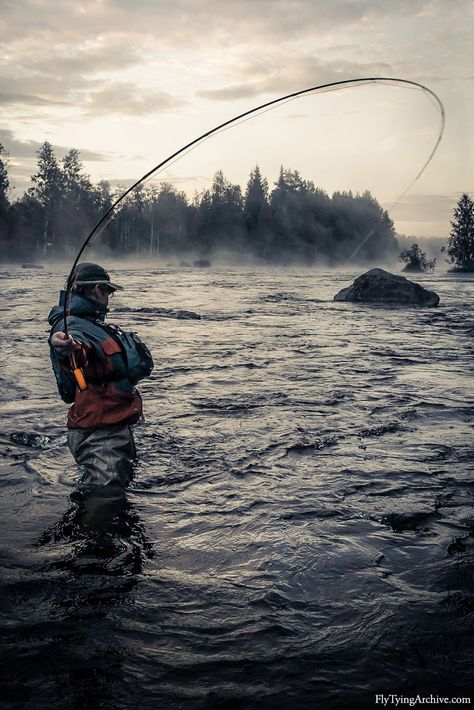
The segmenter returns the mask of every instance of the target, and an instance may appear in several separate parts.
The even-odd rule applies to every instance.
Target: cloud
[[[8,106],[11,110],[20,109],[26,105],[35,106],[44,110],[61,108],[74,111],[79,114],[84,113],[91,115],[144,115],[157,112],[170,112],[183,106],[185,101],[164,91],[154,91],[130,82],[90,79],[77,77],[73,82],[59,76],[43,76],[35,80],[31,78],[24,80],[9,78],[0,79],[0,85],[4,90],[0,95],[0,105]],[[38,93],[28,93],[34,88]]]
[[[37,36],[57,40],[67,27],[66,42],[80,35],[83,43],[98,35],[105,36],[126,30],[131,33],[155,36],[160,44],[181,49],[185,46],[202,46],[223,38],[224,33],[242,39],[245,35],[249,39],[264,35],[278,37],[296,30],[299,34],[329,29],[361,19],[370,7],[373,12],[383,11],[377,1],[356,2],[352,0],[334,0],[330,3],[322,0],[294,0],[290,3],[286,0],[228,0],[224,3],[213,0],[175,0],[171,3],[166,0],[137,0],[132,4],[127,0],[83,0],[79,3],[58,3],[53,0],[19,0],[15,2],[4,0],[0,27],[11,40],[20,41],[26,36]],[[397,0],[398,5],[424,6],[421,0]]]
[[[29,71],[24,75],[14,69],[10,74],[0,74],[0,91],[2,95],[8,97],[6,102],[12,107],[16,105],[22,106],[26,103],[32,105],[35,97],[37,106],[49,107],[60,104],[67,107],[76,105],[79,97],[83,96],[85,91],[93,91],[101,83],[89,77],[77,77],[73,79],[61,74],[61,70],[58,65],[56,73],[46,74]],[[11,99],[15,96],[19,99],[15,102]]]
[[[4,129],[0,129],[0,142],[5,148],[12,159],[36,159],[36,153],[43,143],[33,140],[19,140],[11,130]],[[106,155],[85,149],[79,151],[81,159],[87,161],[106,161],[111,158]],[[58,145],[52,145],[57,156],[60,160],[64,155],[72,148]]]
[[[185,102],[172,96],[165,92],[156,92],[142,89],[129,82],[125,83],[116,83],[98,92],[92,93],[89,98],[88,111],[94,115],[103,114],[126,115],[144,115],[159,112],[170,112],[182,106]]]
[[[70,103],[63,101],[56,101],[40,97],[35,95],[23,94],[16,94],[0,93],[0,105],[17,105],[21,104],[41,106],[70,106]]]
[[[101,75],[105,74],[109,82],[114,73],[120,74],[124,71],[142,63],[142,54],[126,32],[118,36],[114,35],[103,38],[82,40],[79,35],[67,41],[62,33],[50,41],[41,35],[41,29],[38,34],[28,37],[26,33],[22,40],[5,45],[4,53],[0,57],[0,89],[10,104],[16,96],[18,103],[33,103],[36,97],[38,106],[53,103],[75,104],[79,98],[103,85]]]
[[[469,0],[457,0],[447,5],[445,0],[357,0],[264,0],[199,0],[136,0],[132,3],[127,0],[83,0],[79,3],[59,3],[54,0],[3,0],[0,28],[10,44],[20,43],[35,37],[42,43],[47,40],[50,47],[62,41],[65,47],[70,46],[72,51],[71,63],[75,61],[74,53],[78,47],[84,56],[94,54],[94,40],[107,38],[122,33],[135,36],[136,42],[117,44],[115,54],[119,57],[125,57],[127,53],[134,54],[144,42],[153,41],[156,49],[180,51],[187,48],[204,48],[219,45],[222,49],[226,44],[231,48],[237,43],[249,44],[270,39],[282,42],[309,37],[316,39],[327,33],[337,32],[341,29],[370,26],[380,18],[426,17],[430,20],[469,13]]]
[[[447,83],[451,77],[472,77],[471,23],[473,18],[471,0],[358,0],[186,0],[81,0],[77,2],[57,2],[53,0],[1,0],[0,29],[3,38],[0,53],[0,108],[5,129],[0,136],[12,155],[11,165],[25,177],[35,164],[35,153],[43,136],[55,141],[58,157],[67,150],[62,144],[74,141],[76,128],[80,127],[80,135],[90,135],[91,145],[114,147],[115,136],[108,128],[108,117],[117,116],[116,128],[124,117],[133,117],[134,132],[126,142],[119,140],[116,150],[131,155],[143,152],[147,134],[155,128],[147,117],[153,113],[153,123],[174,143],[208,125],[210,113],[232,114],[232,101],[248,101],[250,106],[311,86],[366,75],[392,75],[427,83],[445,100],[449,125],[445,137],[447,167],[435,190],[455,190],[460,184],[470,147],[467,117],[458,136],[466,134],[462,146],[452,138],[462,104],[464,117],[471,114],[472,86],[469,81]],[[112,156],[82,151],[83,160],[109,160]],[[186,104],[181,116],[170,116]]]
[[[222,101],[253,97],[265,92],[262,84],[242,84],[238,85],[230,86],[221,89],[209,90],[203,90],[196,92],[196,96],[207,99]]]
[[[70,78],[90,76],[108,72],[119,71],[141,64],[144,59],[139,42],[134,46],[126,32],[108,37],[75,43],[54,43],[53,48],[48,48],[41,42],[35,42],[33,46],[34,56],[30,66],[36,74],[51,75],[57,74],[59,68],[61,72]]]
[[[296,59],[289,63],[282,64],[272,75],[258,82],[244,83],[213,90],[197,91],[197,97],[220,101],[225,101],[232,99],[248,98],[263,94],[291,92],[301,90],[305,88],[352,78],[362,78],[368,76],[376,76],[391,75],[392,67],[387,63],[358,63],[345,60],[336,60],[328,62],[313,58],[302,57]]]
[[[0,57],[0,105],[8,106],[12,114],[26,105],[35,106],[46,111],[61,106],[81,114],[98,115],[110,114],[121,115],[133,115],[172,110],[183,105],[181,100],[164,91],[155,91],[143,88],[124,80],[127,73],[143,65],[153,54],[147,55],[147,38],[135,36],[124,24],[120,32],[109,33],[109,24],[103,27],[103,34],[83,38],[74,24],[54,37],[49,37],[51,28],[57,20],[52,10],[47,25],[40,23],[38,31],[28,36],[27,32],[19,39],[9,41]],[[63,8],[58,15],[65,14]],[[41,5],[49,5],[46,0]],[[79,16],[78,25],[82,22]]]
[[[128,105],[119,98],[133,71],[148,70],[153,63],[159,82],[163,73],[170,72],[175,59],[183,69],[191,61],[190,71],[207,80],[205,66],[214,67],[214,75],[221,78],[221,85],[211,86],[204,80],[197,96],[217,101],[248,98],[267,93],[281,93],[309,85],[375,71],[379,67],[393,67],[427,73],[417,56],[420,41],[428,43],[436,31],[445,30],[449,41],[452,18],[468,14],[469,0],[458,0],[452,8],[442,0],[294,0],[230,0],[224,3],[213,0],[165,0],[87,0],[76,3],[58,3],[52,0],[2,0],[0,28],[4,37],[4,49],[0,56],[1,103],[14,109],[27,105],[48,109],[60,104],[67,108],[85,107],[89,115],[145,113],[157,111],[170,111],[183,105],[183,101],[171,96],[169,86],[160,86],[161,91],[148,91],[127,89]],[[430,22],[430,32],[421,34],[414,23],[413,40],[394,34],[392,48],[387,44],[391,21],[400,22],[406,18],[420,25]],[[437,62],[430,70],[432,76],[450,76],[443,63],[445,54],[438,43],[430,49]],[[177,83],[185,81],[186,71],[176,66]],[[404,57],[404,48],[410,40],[412,55]],[[360,64],[343,58],[350,55],[357,57]],[[403,62],[397,61],[396,52],[401,54]]]

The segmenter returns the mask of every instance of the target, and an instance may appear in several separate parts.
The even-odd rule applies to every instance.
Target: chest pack
[[[154,364],[152,356],[149,350],[136,333],[124,331],[116,325],[105,324],[101,321],[96,321],[100,326],[114,338],[119,345],[123,354],[127,368],[127,377],[134,386],[141,380],[149,376],[153,370]]]

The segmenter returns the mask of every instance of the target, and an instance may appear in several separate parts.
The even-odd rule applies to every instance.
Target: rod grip
[[[85,391],[88,387],[87,383],[84,376],[82,369],[76,367],[73,371],[73,375],[76,381],[78,387],[80,391]]]

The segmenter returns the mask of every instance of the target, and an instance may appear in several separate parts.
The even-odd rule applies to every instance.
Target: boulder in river
[[[410,281],[405,277],[391,273],[379,268],[373,268],[357,278],[352,285],[339,291],[334,297],[334,301],[359,302],[406,305],[435,306],[439,303],[439,296],[433,291],[429,291],[418,284]]]

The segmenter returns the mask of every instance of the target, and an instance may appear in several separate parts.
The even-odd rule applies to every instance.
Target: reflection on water
[[[42,605],[41,619],[28,627],[27,636],[17,635],[7,638],[9,649],[6,665],[9,680],[5,689],[5,701],[13,705],[26,703],[28,707],[50,707],[53,702],[62,707],[86,708],[93,707],[118,707],[123,681],[123,658],[128,655],[127,645],[120,643],[116,633],[128,606],[133,604],[136,588],[145,560],[153,557],[153,551],[137,512],[123,490],[81,488],[71,494],[71,504],[58,521],[42,532],[34,546],[41,551],[41,562],[30,569],[27,576],[10,587],[13,604],[23,605],[24,595],[28,595],[28,605]],[[37,684],[42,688],[42,699],[32,690]]]
[[[142,387],[147,420],[135,428],[140,460],[133,483],[126,492],[77,489],[78,476],[64,442],[65,409],[54,395],[54,381],[49,371],[43,321],[63,279],[62,272],[4,273],[0,295],[2,352],[0,367],[1,415],[0,539],[3,571],[1,582],[6,681],[0,690],[5,708],[203,708],[315,708],[373,707],[375,693],[463,695],[474,685],[472,642],[474,524],[472,476],[474,457],[472,444],[473,398],[468,375],[472,362],[473,280],[426,275],[424,286],[441,294],[438,309],[382,308],[332,302],[332,296],[358,274],[253,269],[180,273],[170,268],[154,273],[128,265],[121,277],[129,289],[118,297],[111,319],[140,333],[153,351],[158,368]],[[17,338],[9,337],[8,326],[14,321]]]
[[[60,543],[73,548],[67,558],[56,565],[61,568],[89,574],[99,573],[120,576],[135,575],[142,572],[144,555],[152,558],[152,545],[146,538],[143,526],[127,497],[125,490],[112,486],[82,488],[71,495],[72,505],[57,522],[42,533],[37,544],[41,546],[53,543]]]

